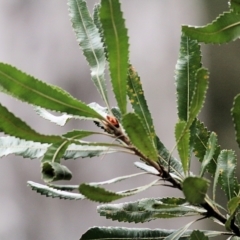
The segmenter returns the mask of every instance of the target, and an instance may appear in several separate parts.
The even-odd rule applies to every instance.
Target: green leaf
[[[158,161],[158,156],[157,151],[154,145],[153,144],[152,140],[148,134],[139,116],[134,113],[129,113],[125,115],[124,114],[122,121],[123,126],[130,140],[135,147],[146,157],[154,161]]]
[[[126,240],[133,239],[144,240],[163,239],[167,236],[173,233],[176,230],[156,229],[152,230],[147,228],[132,228],[112,227],[94,227],[89,229],[86,233],[84,233],[80,239],[81,240],[90,240],[103,239],[108,240],[106,239],[113,240],[121,240],[125,239]],[[206,236],[212,237],[219,236],[223,234],[222,232],[212,231],[202,231],[204,232]],[[189,230],[185,232],[185,234],[179,239],[181,240],[185,240],[189,239],[190,234],[191,235],[192,231]]]
[[[206,168],[213,158],[215,151],[217,147],[217,137],[216,133],[212,132],[209,137],[208,142],[206,148],[207,146],[207,149],[204,156],[201,167],[200,173],[200,177],[202,177],[204,173]]]
[[[190,240],[208,240],[209,238],[208,237],[203,234],[205,233],[198,231],[200,230],[195,230],[191,233],[190,238]]]
[[[195,78],[196,72],[201,66],[201,55],[200,46],[196,40],[193,40],[183,34],[181,37],[181,42],[179,54],[179,58],[176,65],[175,76],[176,81],[177,99],[178,118],[181,120],[187,121],[189,112],[190,102],[191,101],[195,86]]]
[[[106,46],[108,53],[109,68],[113,89],[117,102],[122,114],[126,113],[127,100],[126,97],[127,74],[128,68],[129,52],[128,48],[129,48],[127,32],[125,25],[125,21],[123,18],[120,5],[119,0],[101,0],[101,5],[99,15],[102,26],[104,38],[104,42]]]
[[[235,153],[233,150],[222,150],[218,158],[217,163],[217,168],[214,180],[214,185],[213,189],[215,190],[216,188],[216,184],[219,183],[221,188],[222,188],[226,195],[228,199],[229,200],[236,196],[237,196],[239,190],[238,183],[236,176],[236,169],[237,161]],[[215,196],[215,192],[214,190],[214,194]]]
[[[43,157],[47,150],[50,144],[43,144],[36,142],[22,140],[14,137],[0,137],[0,157],[6,156],[12,154],[22,156],[25,158],[31,158],[31,159]],[[69,159],[74,159],[82,157],[82,158],[89,157],[99,156],[121,151],[120,149],[116,149],[110,146],[101,146],[93,145],[90,143],[85,142],[83,143],[78,143],[83,145],[74,144],[70,144],[62,157],[66,160]]]
[[[103,134],[99,132],[86,131],[82,130],[74,130],[72,131],[71,131],[67,133],[62,135],[63,137],[68,138],[68,140],[80,139],[90,136],[94,134]]]
[[[231,231],[231,226],[232,222],[234,219],[236,215],[238,208],[239,210],[240,202],[240,197],[234,197],[228,202],[227,206],[228,204],[228,210],[230,215],[227,220],[225,224],[226,229],[229,231]]]
[[[196,208],[189,207],[184,199],[178,198],[156,198],[154,199],[145,199],[139,200],[135,202],[131,202],[115,204],[107,204],[98,206],[97,210],[101,216],[105,216],[108,219],[116,220],[120,222],[133,222],[137,223],[142,222],[147,222],[159,218],[170,218],[188,216],[198,215],[204,212]]]
[[[187,175],[187,174],[189,170],[190,152],[190,144],[189,146],[190,140],[190,132],[188,128],[186,131],[186,123],[185,121],[181,121],[177,123],[175,127],[175,136],[177,144],[177,147],[180,159],[181,159],[182,164],[185,175]]]
[[[196,130],[194,142],[194,152],[195,156],[199,159],[200,163],[201,161],[202,163],[205,156],[208,149],[208,146],[209,138],[211,134],[204,125],[204,124],[199,121],[196,122],[196,126],[195,128]],[[217,163],[217,159],[220,152],[220,146],[218,145],[217,144],[216,149],[214,155],[212,159],[208,165],[207,164],[206,170],[213,175],[215,174]]]
[[[86,4],[85,0],[68,0],[69,9],[72,25],[76,35],[77,40],[90,67],[92,79],[99,92],[103,99],[106,105],[109,106],[108,101],[106,83],[104,76],[105,66],[105,58],[104,49],[98,29],[94,23],[91,17]]]
[[[71,200],[80,200],[85,198],[84,196],[78,193],[72,193],[67,191],[63,191],[52,188],[48,186],[37,183],[30,181],[28,181],[28,187],[29,185],[32,189],[33,190],[47,197],[57,198]]]
[[[187,125],[190,127],[194,120],[196,118],[203,106],[206,95],[206,93],[208,86],[208,82],[209,74],[207,70],[203,68],[200,68],[196,73],[196,82],[193,95],[191,100],[189,109]]]
[[[102,188],[96,186],[97,183],[88,183],[90,184],[84,183],[79,186],[79,192],[81,193],[89,199],[93,201],[102,202],[109,202],[114,201],[121,198],[136,194],[149,188],[158,182],[158,178],[157,180],[155,180],[149,184],[139,187],[122,191],[116,192],[112,192]]]
[[[49,85],[33,77],[22,72],[14,67],[4,63],[0,63],[0,87],[8,94],[20,100],[28,103],[34,105],[39,106],[43,108],[51,110],[84,117],[92,119],[102,119],[104,118],[88,106],[82,102],[74,98],[68,93],[60,88],[55,86]]]
[[[50,161],[48,162],[55,162],[60,163],[60,160],[63,156],[65,152],[70,144],[70,142],[68,140],[64,139],[61,140],[63,141],[60,141],[49,146],[42,160],[42,164],[44,162]]]
[[[93,14],[93,19],[94,23],[98,29],[103,44],[105,57],[108,62],[108,52],[106,48],[106,43],[105,45],[103,31],[101,23],[99,16],[100,5],[99,3],[94,5]]]
[[[34,130],[23,121],[22,120],[18,118],[10,112],[5,107],[0,104],[0,131],[11,136],[14,136],[21,139],[25,139],[25,140],[38,142],[43,143],[52,143],[57,142],[62,139],[61,138],[60,136],[43,135],[39,133]]]
[[[183,192],[185,196],[187,201],[192,204],[200,204],[204,202],[205,196],[207,192],[209,184],[209,182],[205,179],[197,177],[193,177],[191,176],[184,179],[182,187],[183,187]]]
[[[236,139],[237,142],[239,147],[240,147],[240,94],[239,94],[234,98],[233,107],[231,110],[231,112],[234,124],[235,129]]]
[[[176,240],[181,239],[181,238],[187,230],[188,229],[190,225],[191,225],[196,221],[193,221],[187,224],[183,227],[175,231],[171,234],[164,239],[166,240]]]
[[[198,27],[182,26],[182,32],[189,37],[193,39],[195,39],[200,42],[209,43],[220,44],[225,43],[236,40],[240,35],[240,16],[237,12],[229,11],[231,12],[226,12],[220,15],[211,23],[207,25],[202,27]]]
[[[53,181],[65,180],[69,180],[72,178],[72,174],[68,168],[56,162],[44,161],[41,166],[42,170],[42,178],[45,182],[49,183]]]
[[[155,140],[156,136],[150,111],[149,111],[146,100],[144,96],[142,85],[140,78],[138,74],[135,70],[131,64],[129,67],[128,76],[128,78],[127,93],[131,104],[134,111],[141,119],[148,134],[152,139],[154,145],[156,145]]]
[[[179,178],[183,178],[184,173],[183,170],[182,165],[179,160],[171,156],[167,149],[166,148],[160,140],[158,136],[156,136],[157,147],[158,153],[160,157],[160,163],[165,167],[170,169],[170,173],[171,173],[179,177]],[[170,167],[169,165],[170,162]]]
[[[234,12],[239,13],[240,13],[240,0],[230,0],[229,3],[230,3],[230,7]]]

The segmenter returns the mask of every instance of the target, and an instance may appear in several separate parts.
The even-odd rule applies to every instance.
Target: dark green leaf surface
[[[75,32],[77,40],[90,67],[92,79],[99,92],[103,99],[106,105],[108,106],[108,101],[106,83],[104,78],[105,64],[105,58],[104,49],[98,28],[97,28],[92,19],[89,12],[85,0],[68,0],[69,10],[73,28]]]
[[[88,184],[84,183],[79,186],[79,192],[85,196],[89,199],[93,201],[102,202],[109,202],[114,201],[121,198],[125,197],[126,196],[109,191],[108,191],[103,188],[98,187],[96,186],[92,186]]]
[[[183,34],[181,37],[181,42],[179,54],[179,58],[176,65],[175,76],[176,81],[177,99],[178,118],[187,122],[190,103],[195,86],[195,78],[196,72],[201,66],[201,55],[200,46],[196,40],[193,40]]]
[[[208,82],[209,74],[207,70],[203,68],[200,68],[196,73],[196,81],[193,95],[192,96],[192,97],[189,108],[188,119],[187,124],[189,128],[199,113],[203,106],[205,100],[207,88],[208,88]]]
[[[110,227],[94,227],[89,229],[86,233],[84,233],[80,239],[81,240],[94,240],[98,239],[105,240],[109,239],[110,240],[128,240],[132,239],[143,240],[162,240],[167,236],[171,234],[177,230],[156,229],[152,230],[147,228],[132,228]],[[222,232],[212,231],[203,231],[207,237],[208,236],[213,237],[222,235]],[[184,236],[181,237],[180,240],[185,240],[189,239],[190,234],[191,235],[192,231],[189,230],[185,232]]]
[[[208,149],[207,145],[208,147],[209,138],[211,134],[204,125],[204,124],[199,121],[197,121],[196,126],[196,130],[194,142],[194,152],[195,156],[199,159],[200,162],[202,162],[205,156]],[[217,145],[213,158],[207,166],[206,170],[213,175],[215,174],[217,163],[217,159],[220,152],[220,147],[221,146]]]
[[[230,3],[230,7],[234,12],[239,13],[240,13],[240,0],[230,0],[229,3]]]
[[[200,176],[202,177],[206,169],[206,168],[213,158],[215,151],[217,147],[217,137],[216,133],[212,132],[209,137],[208,142],[206,148],[207,148],[203,159],[200,172]]]
[[[83,130],[73,130],[67,133],[62,135],[63,137],[68,138],[68,140],[80,139],[90,136],[94,134],[102,134],[98,132],[85,131]]]
[[[239,147],[240,147],[240,94],[239,94],[234,98],[233,107],[231,110],[231,112],[234,124],[235,129],[236,139],[237,142]]]
[[[28,103],[34,105],[39,106],[43,108],[55,111],[61,112],[93,119],[103,119],[100,115],[88,106],[82,102],[74,98],[68,93],[60,88],[55,86],[49,85],[31,76],[26,74],[12,66],[8,65],[9,64],[0,63],[0,87],[4,90],[10,95],[20,100]]]
[[[127,82],[127,77],[129,54],[129,46],[128,41],[127,30],[125,26],[125,21],[122,14],[120,5],[119,0],[101,0],[101,5],[99,15],[102,26],[103,31],[104,39],[108,53],[109,68],[113,90],[117,102],[122,114],[126,114],[127,98],[126,99],[127,92],[126,88]]]
[[[65,180],[69,180],[72,178],[72,174],[68,168],[56,162],[55,162],[46,161],[41,164],[42,172],[42,178],[45,182],[49,183],[53,181]]]
[[[157,136],[156,138],[158,153],[160,157],[160,162],[163,166],[167,168],[169,167],[171,173],[175,174],[176,175],[181,178],[182,178],[184,174],[182,166],[179,160],[171,156],[170,156],[169,152]],[[167,165],[170,163],[170,166]]]
[[[214,180],[214,186],[215,186],[217,182],[218,182],[225,193],[228,199],[229,200],[236,196],[237,196],[239,188],[236,176],[236,169],[237,161],[235,153],[233,150],[222,150],[218,158],[217,163],[217,167],[216,174],[214,175],[219,176],[219,180],[216,176],[215,182]]]
[[[203,234],[205,233],[198,231],[200,230],[194,230],[190,236],[190,240],[208,240],[209,238],[208,237]]]
[[[189,169],[189,165],[190,157],[189,159],[190,153],[190,144],[189,146],[190,140],[190,132],[188,128],[186,131],[186,123],[185,121],[181,121],[177,123],[175,127],[175,137],[177,144],[178,153],[182,163],[183,168],[185,175],[186,175]]]
[[[200,42],[220,44],[225,43],[236,40],[240,35],[240,16],[237,12],[229,11],[231,12],[226,12],[222,14],[215,20],[211,23],[205,26],[201,27],[197,27],[183,26],[182,28],[182,32],[187,36]]]
[[[187,201],[192,204],[200,204],[204,202],[205,196],[207,192],[209,184],[209,182],[205,179],[197,177],[187,177],[183,182],[183,192],[185,196]]]
[[[172,218],[186,216],[198,215],[200,214],[198,210],[193,208],[187,207],[185,199],[173,198],[167,198],[163,199],[157,198],[155,199],[145,199],[139,200],[135,202],[131,202],[116,204],[108,204],[102,205],[98,207],[98,211],[101,216],[104,216],[109,219],[116,220],[120,222],[133,222],[137,223],[142,222],[147,222],[159,218]]]
[[[52,143],[57,142],[61,140],[61,136],[56,136],[44,135],[39,133],[34,130],[23,121],[15,116],[10,112],[5,107],[0,104],[0,131],[3,132],[8,135],[17,137],[18,138],[30,141],[38,142],[43,143]]]
[[[29,185],[32,189],[33,190],[47,197],[57,198],[71,200],[80,200],[86,198],[82,195],[77,193],[72,193],[67,191],[63,191],[52,188],[48,186],[37,183],[30,181],[28,181],[28,187]]]
[[[130,64],[128,74],[128,78],[127,93],[131,104],[134,111],[141,119],[149,136],[150,136],[152,140],[154,145],[156,145],[156,144],[155,140],[156,136],[150,111],[149,111],[147,103],[144,94],[141,81],[139,76],[138,74],[132,66]]]
[[[235,217],[238,209],[239,209],[240,203],[240,197],[234,197],[228,202],[227,207],[228,205],[228,211],[229,215],[227,220],[225,224],[226,229],[229,231],[231,231],[231,227],[232,221]]]
[[[148,134],[139,116],[134,113],[129,113],[125,115],[124,114],[122,121],[123,126],[130,140],[135,147],[145,156],[150,159],[154,161],[158,161],[158,156],[157,151],[154,145],[153,144],[152,140]]]

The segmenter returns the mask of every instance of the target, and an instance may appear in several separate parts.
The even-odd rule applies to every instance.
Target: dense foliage
[[[237,157],[233,150],[221,149],[218,143],[217,134],[208,130],[198,117],[204,103],[209,82],[209,72],[202,66],[200,43],[221,44],[236,40],[240,35],[240,0],[229,1],[229,11],[222,14],[211,23],[202,27],[183,26],[179,54],[175,73],[178,121],[175,126],[176,146],[169,152],[156,134],[139,75],[130,62],[128,36],[119,0],[102,0],[94,8],[92,17],[84,0],[68,0],[70,18],[80,47],[90,67],[92,79],[105,104],[101,106],[96,103],[85,104],[57,86],[52,86],[29,75],[8,64],[0,63],[0,88],[1,92],[12,96],[33,106],[40,116],[63,127],[70,119],[94,121],[99,128],[99,133],[81,129],[73,130],[62,135],[44,135],[36,131],[0,104],[0,130],[6,135],[0,138],[0,157],[11,154],[20,155],[26,158],[40,158],[42,178],[46,185],[29,181],[28,185],[34,190],[48,197],[79,200],[84,198],[102,203],[97,210],[100,215],[113,220],[138,223],[150,221],[160,218],[173,218],[189,216],[196,216],[196,220],[179,229],[172,230],[158,229],[153,230],[147,229],[112,227],[93,227],[81,236],[82,240],[101,239],[202,239],[224,235],[230,238],[240,239],[240,200],[239,185],[236,173]],[[136,167],[143,171],[135,174],[119,177],[103,182],[85,183],[78,185],[56,185],[51,182],[59,180],[69,180],[73,177],[71,171],[61,163],[61,159],[73,159],[98,156],[122,151],[134,155],[141,161],[135,163]],[[185,198],[174,198],[170,197],[141,199],[137,201],[118,204],[108,204],[111,202],[138,193],[156,185],[168,185],[183,192]],[[155,180],[144,186],[117,192],[108,191],[102,186],[146,174],[155,175]],[[187,230],[193,222],[210,218],[215,222],[224,226],[222,231],[213,231]],[[231,112],[236,132],[236,139],[240,147],[240,94],[235,97]],[[107,66],[117,106],[111,106],[108,99],[105,75]],[[96,134],[103,134],[115,142],[88,142],[81,139]],[[220,206],[216,201],[216,189],[219,185],[227,197],[227,206]],[[200,161],[201,167],[198,173],[192,173],[190,167],[194,155]],[[173,158],[172,153],[177,148],[180,160]],[[206,172],[210,173],[211,180],[204,178]],[[129,102],[133,108],[130,112],[126,107]],[[52,111],[63,114],[56,117]]]

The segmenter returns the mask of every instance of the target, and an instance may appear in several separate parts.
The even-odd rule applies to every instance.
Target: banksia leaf
[[[183,26],[182,28],[182,32],[187,36],[200,42],[218,44],[226,43],[232,41],[233,41],[240,37],[240,16],[237,12],[233,11],[229,11],[231,12],[226,12],[222,14],[218,17],[213,22],[202,27],[197,27]]]
[[[106,83],[104,76],[105,66],[106,63],[103,44],[101,40],[100,34],[90,15],[85,0],[68,0],[69,9],[72,25],[76,35],[77,40],[90,67],[92,79],[106,105],[109,106],[108,101]]]
[[[176,65],[175,76],[176,81],[177,101],[178,118],[181,120],[187,121],[188,117],[189,110],[190,104],[195,87],[195,76],[197,71],[201,66],[201,55],[200,46],[196,40],[193,40],[183,34],[181,37],[181,43],[179,53],[179,58]]]
[[[158,157],[157,151],[154,145],[153,144],[151,137],[147,134],[147,131],[142,122],[139,116],[134,113],[129,113],[125,115],[124,114],[122,121],[123,126],[130,140],[135,147],[146,157],[154,161],[157,161]]]
[[[139,75],[131,65],[129,67],[128,76],[128,80],[127,91],[130,102],[134,111],[141,119],[146,129],[148,134],[152,139],[154,145],[156,145],[156,139],[155,132],[152,119],[151,114],[148,107],[144,94],[141,81]]]
[[[100,20],[102,25],[104,40],[107,50],[108,54],[109,68],[113,90],[116,99],[120,110],[122,114],[126,114],[127,100],[126,96],[127,91],[126,88],[127,82],[127,77],[129,54],[129,46],[128,41],[127,30],[125,26],[125,21],[122,14],[119,0],[101,0],[101,5],[99,13]]]
[[[4,63],[0,63],[0,86],[4,92],[20,100],[28,103],[34,105],[47,109],[54,111],[80,116],[87,118],[94,119],[102,119],[104,118],[84,103],[79,101],[65,91],[58,87],[47,84],[31,76],[26,74],[12,66]]]

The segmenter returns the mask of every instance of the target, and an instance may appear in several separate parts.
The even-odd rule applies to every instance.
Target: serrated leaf
[[[206,237],[204,233],[199,231],[200,230],[195,230],[191,233],[190,238],[190,240],[208,240],[209,238],[207,236]]]
[[[98,29],[98,30],[100,34],[101,39],[103,44],[105,56],[105,57],[108,62],[108,52],[106,48],[106,45],[104,41],[103,31],[99,16],[100,4],[96,4],[94,5],[93,14],[93,19],[94,23]]]
[[[228,205],[228,211],[230,215],[229,216],[225,224],[225,226],[228,231],[231,231],[231,226],[232,222],[234,219],[238,209],[239,209],[240,203],[240,197],[234,197],[228,202],[227,207]]]
[[[240,13],[240,0],[231,0],[229,1],[230,7],[234,12],[239,13]]]
[[[35,110],[38,115],[47,120],[60,126],[64,126],[67,122],[70,119],[74,117],[66,114],[64,114],[60,116],[56,116],[50,113],[50,112],[43,108],[37,107],[35,107]]]
[[[34,130],[23,121],[12,113],[8,111],[9,110],[0,104],[0,131],[3,132],[8,135],[17,137],[18,138],[30,141],[32,141],[44,143],[52,143],[57,142],[61,140],[61,136],[48,135],[44,135],[39,133]]]
[[[46,161],[41,164],[42,171],[41,169],[42,174],[42,178],[45,182],[49,183],[53,181],[66,180],[71,180],[72,176],[72,174],[70,170],[67,167],[55,162]]]
[[[78,190],[79,185],[66,185],[52,184],[48,184],[48,187],[63,191],[71,192],[75,190]]]
[[[128,76],[127,93],[131,104],[134,111],[141,119],[149,136],[150,136],[152,140],[154,145],[156,145],[156,144],[155,140],[156,136],[150,111],[149,111],[147,103],[144,94],[141,81],[139,76],[137,72],[135,70],[131,64],[129,67]]]
[[[0,63],[0,87],[10,95],[20,100],[28,103],[34,105],[39,106],[43,108],[55,111],[66,113],[72,115],[82,116],[83,117],[93,119],[103,119],[99,114],[82,102],[76,99],[68,93],[60,88],[55,86],[49,85],[31,76],[26,74],[12,66],[4,63]]]
[[[154,161],[158,161],[158,156],[157,151],[154,145],[153,144],[152,140],[149,135],[148,135],[146,130],[139,116],[134,113],[127,113],[127,114],[123,116],[122,123],[125,130],[133,145],[145,156],[150,159]]]
[[[94,183],[95,185],[84,183],[79,186],[79,192],[81,193],[89,199],[93,201],[102,202],[109,202],[114,201],[121,198],[136,194],[149,188],[158,182],[158,178],[157,180],[155,180],[149,184],[139,187],[122,191],[116,192],[112,192],[102,188],[96,186],[96,183]]]
[[[90,136],[94,134],[102,134],[99,132],[86,131],[82,130],[73,130],[67,133],[62,135],[64,137],[68,139],[69,140],[80,139]]]
[[[186,216],[198,215],[203,212],[200,212],[196,209],[190,207],[186,205],[186,201],[184,199],[174,198],[157,198],[153,199],[145,199],[139,200],[135,202],[131,202],[116,204],[107,204],[98,206],[97,210],[101,216],[105,216],[108,219],[116,220],[120,222],[133,222],[137,223],[142,222],[147,222],[159,218],[170,218]]]
[[[109,106],[108,101],[106,83],[104,76],[105,66],[105,58],[104,49],[98,29],[94,23],[91,17],[86,4],[85,0],[68,0],[69,11],[73,28],[75,32],[77,40],[90,67],[92,79],[106,105]]]
[[[183,169],[186,176],[189,170],[190,152],[190,133],[189,129],[186,129],[186,127],[187,123],[185,121],[181,121],[177,123],[175,127],[175,137],[177,144],[178,153],[182,163]]]
[[[225,193],[228,199],[229,200],[236,196],[237,196],[239,189],[237,179],[235,173],[236,175],[236,169],[237,161],[235,153],[233,150],[222,150],[219,155],[217,162],[217,167],[215,175],[213,188],[214,192],[214,197],[217,183],[219,183],[221,188]]]
[[[120,5],[119,0],[101,0],[101,5],[99,13],[99,17],[102,25],[104,40],[108,53],[109,68],[113,90],[116,99],[120,110],[122,114],[126,113],[127,100],[126,97],[127,73],[128,69],[129,51],[129,46],[128,41],[127,30],[125,26],[125,21],[123,18]]]
[[[60,163],[60,160],[64,154],[66,150],[70,144],[71,142],[65,139],[62,139],[62,141],[60,141],[49,146],[42,160],[42,162],[47,162],[47,161]]]
[[[205,179],[197,177],[193,177],[191,176],[186,178],[185,178],[182,185],[183,189],[183,192],[185,196],[187,201],[192,204],[200,204],[204,202],[205,196],[207,192],[209,184],[209,182]]]
[[[176,240],[181,239],[181,238],[187,230],[188,229],[190,225],[191,225],[196,221],[193,221],[187,224],[183,227],[175,231],[171,234],[166,237],[165,240]]]
[[[190,103],[188,116],[187,125],[190,127],[194,120],[197,116],[202,108],[205,100],[207,88],[208,88],[208,82],[209,74],[207,70],[203,68],[201,68],[197,70],[196,75],[196,82],[193,95]]]
[[[78,200],[85,199],[85,196],[82,195],[78,193],[72,193],[65,191],[58,190],[45,185],[44,185],[30,181],[28,181],[28,187],[29,185],[32,189],[33,190],[41,194],[41,195],[45,195],[47,197],[57,198],[71,200]]]
[[[231,12],[226,12],[218,16],[213,22],[202,27],[198,27],[182,26],[182,32],[189,37],[193,39],[195,39],[200,42],[209,43],[220,44],[225,43],[236,40],[240,35],[240,16],[237,12],[229,11]]]
[[[179,54],[179,58],[176,65],[175,76],[176,81],[177,101],[178,116],[180,120],[187,121],[188,117],[189,110],[190,104],[194,90],[195,86],[195,78],[196,72],[201,66],[201,55],[200,46],[196,40],[193,40],[183,34],[181,37],[181,42]]]
[[[206,147],[207,147],[203,160],[201,165],[200,176],[201,178],[205,172],[206,168],[213,158],[215,151],[217,147],[217,137],[216,133],[212,132],[209,137],[208,142]]]
[[[32,158],[30,159],[38,158],[42,157],[45,153],[50,145],[51,144],[43,144],[36,142],[22,140],[14,137],[0,137],[0,157],[6,156],[12,154],[22,156],[25,158]],[[65,160],[70,159],[74,159],[82,157],[82,158],[89,157],[104,155],[116,152],[121,151],[120,149],[116,149],[110,146],[102,146],[92,145],[91,143],[83,142],[85,143],[81,145],[75,144],[70,144],[64,154],[63,157]]]
[[[240,94],[239,94],[234,98],[233,107],[231,110],[231,112],[234,124],[235,130],[236,140],[238,144],[239,148],[240,146]]]
[[[180,178],[183,178],[184,173],[183,170],[181,163],[179,160],[171,156],[169,152],[160,140],[158,136],[156,136],[156,140],[157,146],[158,154],[160,157],[160,162],[164,167],[169,168],[170,172],[176,175]],[[170,163],[170,167],[169,165]]]
[[[206,154],[208,147],[207,148],[210,135],[211,134],[204,125],[204,124],[197,120],[195,128],[196,130],[194,142],[194,152],[195,156],[199,159],[200,162],[203,162],[203,160]],[[217,144],[215,152],[212,159],[208,165],[207,164],[206,170],[213,175],[215,174],[217,163],[217,159],[220,152],[220,146],[218,145]]]
[[[86,233],[84,233],[80,239],[81,240],[94,240],[98,239],[105,240],[109,239],[120,240],[138,239],[139,240],[150,240],[163,239],[167,236],[173,233],[176,230],[157,229],[151,230],[153,229],[143,228],[133,228],[111,227],[94,227],[89,229]],[[210,237],[219,236],[223,234],[222,232],[212,231],[202,231],[204,232],[206,236],[212,236]],[[179,239],[181,240],[185,240],[189,239],[189,237],[193,231],[187,230],[184,235]]]

